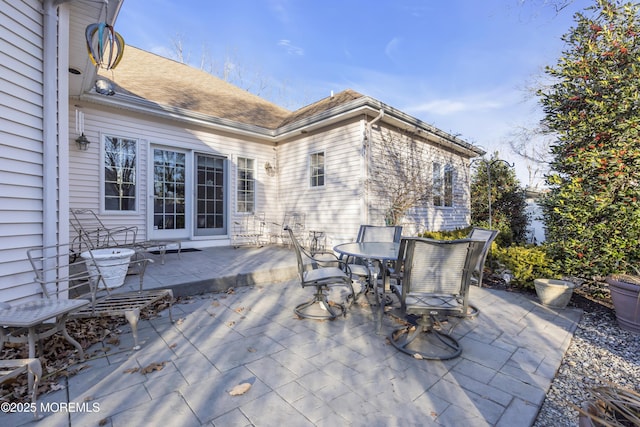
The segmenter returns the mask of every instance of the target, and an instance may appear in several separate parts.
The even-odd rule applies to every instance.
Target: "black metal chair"
[[[399,282],[397,292],[400,297],[401,309],[407,320],[407,325],[394,331],[388,339],[399,350],[418,359],[437,360],[446,360],[459,356],[462,351],[460,344],[450,334],[455,325],[445,332],[445,319],[452,317],[467,318],[470,278],[482,252],[484,241],[468,239],[446,241],[417,238],[406,238],[401,241],[401,260],[403,273]]]
[[[294,311],[300,318],[309,318],[321,320],[333,320],[340,315],[346,316],[347,306],[351,304],[355,296],[348,267],[332,253],[328,252],[319,253],[312,257],[300,244],[291,228],[285,227],[296,253],[299,279],[302,287],[315,287],[315,293],[312,299],[296,306]],[[328,301],[327,294],[333,287],[346,287],[348,292],[346,303]]]

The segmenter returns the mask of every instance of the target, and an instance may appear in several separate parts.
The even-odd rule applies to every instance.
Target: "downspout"
[[[372,143],[372,126],[377,122],[384,117],[384,109],[381,108],[378,115],[371,121],[365,124],[365,134],[363,140],[364,164],[363,170],[364,190],[364,207],[363,224],[369,224],[370,200],[369,194],[370,192],[369,185],[370,187],[370,182],[369,178],[370,174],[372,159],[371,149]]]
[[[59,181],[57,175],[57,92],[57,7],[53,5],[53,0],[44,0],[44,19],[43,26],[44,38],[43,43],[44,47],[43,52],[43,213],[43,246],[57,245],[58,223],[57,206],[58,195],[57,186]]]

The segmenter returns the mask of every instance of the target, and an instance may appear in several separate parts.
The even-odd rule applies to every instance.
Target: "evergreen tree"
[[[554,83],[547,89],[539,92],[545,115],[544,124],[557,135],[557,141],[551,145],[551,173],[545,178],[550,191],[543,203],[546,236],[551,256],[558,261],[562,273],[587,278],[602,276],[615,272],[631,271],[640,260],[640,137],[638,127],[640,120],[640,23],[637,5],[613,0],[596,0],[594,6],[575,16],[575,25],[563,38],[566,48],[555,66],[547,68],[546,73],[554,78]]]
[[[478,163],[471,181],[471,221],[473,225],[490,227],[501,231],[498,240],[502,245],[509,245],[513,243],[525,243],[529,218],[526,212],[526,203],[525,192],[521,187],[514,170],[503,160],[498,158],[498,153],[494,153],[489,160],[482,160]],[[491,197],[491,215],[489,215],[489,193]],[[491,189],[489,189],[489,177]]]

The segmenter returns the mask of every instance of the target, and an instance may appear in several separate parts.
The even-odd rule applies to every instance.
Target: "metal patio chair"
[[[75,233],[72,242],[73,253],[76,257],[86,250],[109,248],[130,248],[136,252],[136,258],[146,258],[145,253],[155,248],[161,256],[161,264],[165,264],[165,255],[169,246],[175,246],[178,258],[180,258],[182,249],[180,240],[138,240],[138,228],[134,226],[123,226],[107,227],[92,209],[70,209],[70,223]]]
[[[77,255],[86,250],[110,247],[133,247],[136,243],[138,230],[136,226],[126,226],[106,227],[93,210],[89,209],[70,209],[70,223],[75,233],[72,242],[72,249]]]
[[[467,236],[468,239],[480,240],[484,241],[482,252],[472,273],[470,280],[472,285],[476,285],[482,288],[483,275],[485,262],[493,242],[499,233],[499,230],[493,230],[477,227],[473,227],[469,234]],[[469,303],[468,317],[474,317],[479,314],[479,310],[476,305]]]
[[[390,342],[399,350],[416,358],[430,360],[445,360],[457,357],[461,354],[462,348],[451,332],[458,322],[467,317],[470,277],[481,255],[484,241],[467,239],[447,241],[417,238],[405,238],[401,243],[402,261],[402,279],[398,285],[402,312],[406,317],[408,325],[394,331],[389,338]],[[457,317],[458,321],[445,333],[445,327],[451,317]]]
[[[13,380],[20,375],[26,373],[29,375],[33,376],[33,382],[29,389],[29,393],[31,396],[31,403],[34,410],[34,419],[39,419],[39,413],[37,403],[37,395],[39,382],[42,375],[42,368],[40,360],[37,358],[31,358],[29,359],[16,359],[0,360],[0,383],[2,383]]]
[[[400,242],[402,235],[402,226],[383,226],[361,225],[355,242]],[[373,277],[367,263],[361,259],[355,259],[352,257],[346,257],[344,260],[349,267],[352,277],[357,277],[366,282],[368,286],[362,289],[366,290],[372,288],[374,284],[372,283]],[[379,266],[373,266],[376,268],[379,270]]]
[[[312,299],[296,306],[294,311],[299,317],[323,320],[333,320],[340,315],[346,316],[346,310],[355,297],[351,277],[348,273],[348,267],[341,262],[332,252],[322,252],[313,256],[304,249],[300,244],[291,228],[286,227],[285,231],[289,234],[296,256],[300,283],[303,288],[314,287],[315,291]],[[327,295],[331,289],[337,287],[343,287],[347,288],[346,304],[329,301]]]
[[[294,234],[293,235],[302,246],[304,246],[305,230],[305,226],[306,216],[304,213],[291,211],[289,212],[285,212],[283,220],[282,229],[283,230],[288,227],[291,233],[285,232],[281,234],[281,239],[284,244],[294,244],[290,238],[290,233]]]
[[[257,213],[250,215],[245,215],[233,220],[232,243],[233,248],[237,248],[241,245],[250,244],[257,247],[261,245],[261,240],[264,236],[265,230],[265,213]]]
[[[484,265],[492,244],[499,233],[499,231],[476,227],[473,227],[469,234],[468,233],[467,238],[477,240],[482,240],[486,243],[484,243],[482,255],[478,261],[472,276],[472,284],[482,287]]]
[[[91,251],[87,251],[87,257],[75,259],[72,255],[69,245],[55,245],[29,249],[27,255],[35,275],[35,282],[40,285],[44,300],[53,301],[61,299],[68,299],[89,300],[89,304],[74,310],[68,314],[68,318],[118,317],[123,316],[131,326],[134,340],[134,351],[140,348],[137,329],[141,311],[155,303],[164,300],[168,304],[170,322],[173,322],[171,307],[173,300],[173,293],[171,289],[157,289],[143,290],[142,274],[140,274],[139,291],[115,292],[108,288],[104,272],[92,256]],[[139,265],[139,270],[144,270],[147,263],[153,261],[145,258],[130,261],[129,264]],[[58,326],[68,340],[73,344],[74,340],[70,340],[63,323]],[[80,355],[80,359],[84,358],[83,351],[80,345],[74,344]]]

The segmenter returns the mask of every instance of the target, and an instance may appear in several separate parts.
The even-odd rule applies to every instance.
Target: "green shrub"
[[[533,289],[534,285],[533,280],[537,278],[558,278],[553,269],[552,262],[547,255],[545,248],[541,246],[512,246],[504,248],[494,245],[492,253],[495,261],[502,265],[513,274],[513,278],[511,283],[517,287]]]
[[[471,232],[472,227],[468,227],[461,229],[456,229],[451,231],[433,232],[430,231],[423,233],[422,237],[427,238],[439,240],[451,240],[462,239],[466,237]]]

